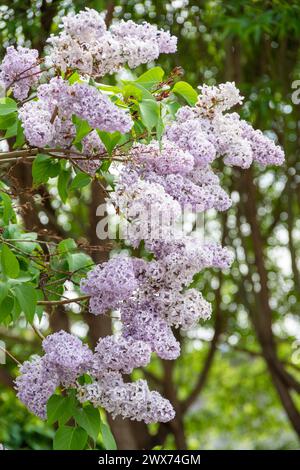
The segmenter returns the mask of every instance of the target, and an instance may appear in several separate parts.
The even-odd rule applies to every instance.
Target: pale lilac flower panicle
[[[177,174],[178,173],[183,175],[189,173],[194,168],[194,159],[192,155],[186,151],[183,150],[174,143],[167,140],[168,139],[163,139],[161,143],[154,141],[147,145],[138,143],[133,146],[130,151],[130,156],[132,157],[135,167],[140,167],[140,171],[143,176],[146,177],[148,172],[154,172],[159,175]]]
[[[234,82],[227,82],[221,84],[217,86],[209,86],[205,84],[199,87],[200,93],[198,97],[198,101],[196,105],[199,109],[200,113],[206,116],[212,115],[216,112],[223,112],[229,109],[238,104],[242,104],[243,98],[240,93]]]
[[[168,360],[176,359],[180,353],[180,345],[174,336],[171,329],[164,319],[159,314],[153,301],[146,301],[139,303],[132,300],[121,306],[121,317],[123,325],[123,335],[127,338],[132,337],[136,340],[140,340],[149,343],[154,353],[155,351],[160,358]]]
[[[6,88],[12,87],[14,98],[21,100],[27,98],[29,92],[32,87],[36,85],[39,79],[40,66],[38,64],[38,51],[34,49],[30,49],[19,46],[15,48],[11,46],[6,49],[6,54],[0,66],[0,81],[3,82]]]
[[[43,342],[43,348],[46,353],[43,360],[48,363],[50,367],[57,371],[61,383],[68,385],[72,384],[79,376],[88,371],[93,357],[92,353],[87,345],[83,344],[81,340],[75,336],[64,331],[60,331],[46,337]]]
[[[49,144],[54,138],[54,128],[50,121],[52,115],[48,107],[39,101],[29,101],[22,106],[19,110],[19,117],[22,122],[26,139],[32,146],[43,147]]]
[[[142,341],[135,340],[130,337],[126,338],[124,337],[109,336],[100,339],[96,347],[93,362],[93,368],[97,375],[102,374],[104,370],[112,370],[119,371],[125,374],[130,374],[136,367],[144,367],[150,362],[151,352],[150,345]]]
[[[88,42],[94,39],[99,39],[106,31],[106,27],[103,15],[99,14],[96,10],[85,8],[86,9],[76,14],[71,13],[62,18],[62,23],[60,26],[66,33],[73,37],[80,39],[80,41],[89,43]]]
[[[195,166],[205,166],[213,161],[216,157],[216,151],[214,145],[209,140],[207,136],[202,129],[200,120],[195,119],[191,119],[183,122],[175,122],[167,128],[166,135],[168,139],[176,144],[182,149],[190,153],[194,158]]]
[[[138,286],[138,283],[135,277],[134,268],[131,260],[128,256],[119,255],[106,262],[96,266],[94,269],[89,272],[87,278],[81,280],[81,290],[85,293],[91,296],[90,303],[90,311],[96,315],[104,313],[111,309],[116,308],[122,300],[127,299]]]
[[[276,144],[259,130],[255,130],[252,126],[245,121],[241,120],[241,126],[244,139],[247,139],[251,148],[253,155],[253,159],[259,163],[263,166],[270,165],[283,165],[285,156],[282,148]]]
[[[25,361],[20,368],[20,373],[15,382],[16,383],[17,395],[21,402],[33,413],[42,419],[46,419],[46,407],[48,400],[60,383],[58,373],[51,366],[50,368],[44,357],[36,357],[31,361]]]
[[[132,420],[143,421],[148,424],[154,422],[167,422],[174,418],[175,412],[170,402],[162,397],[158,392],[151,392],[148,387],[147,382],[142,379],[132,383],[125,383],[118,378],[113,387],[109,387],[105,382],[100,381],[80,387],[78,394],[78,398],[80,402],[90,401],[96,407],[104,407],[114,418],[119,415],[124,418],[128,418]]]
[[[132,38],[143,43],[147,41],[153,45],[157,45],[159,53],[172,53],[176,52],[177,48],[177,39],[175,36],[171,36],[169,32],[167,32],[160,30],[156,26],[145,22],[141,24],[137,24],[130,20],[126,21],[123,20],[118,23],[114,25],[110,29],[113,35],[126,42],[127,38]]]

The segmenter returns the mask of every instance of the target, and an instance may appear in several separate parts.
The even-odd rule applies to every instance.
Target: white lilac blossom
[[[87,42],[92,39],[102,36],[106,31],[106,27],[103,15],[92,9],[86,8],[85,10],[78,13],[77,14],[71,13],[66,16],[62,18],[62,23],[60,26],[66,33],[75,38],[77,38],[84,42]]]
[[[25,361],[20,368],[20,373],[15,382],[16,383],[17,395],[21,402],[33,413],[43,419],[46,419],[46,408],[47,402],[52,394],[53,394],[60,383],[58,373],[46,363],[45,357],[36,357],[31,361]]]
[[[36,85],[39,79],[40,69],[38,62],[38,50],[26,48],[19,46],[16,48],[11,46],[6,49],[6,54],[0,66],[0,80],[4,85],[6,89],[12,88],[13,94],[16,99],[22,100],[27,98],[30,88]]]
[[[44,360],[58,375],[60,382],[65,385],[69,385],[75,382],[75,379],[87,371],[91,365],[93,355],[87,345],[83,344],[79,338],[64,331],[61,331],[48,336],[43,342],[43,348],[45,352]]]
[[[213,86],[203,85],[198,87],[200,93],[198,97],[197,106],[199,108],[200,112],[206,115],[214,114],[220,112],[226,111],[234,106],[243,102],[243,97],[241,96],[239,91],[236,87],[234,82],[227,82],[217,86]]]
[[[77,396],[80,402],[90,401],[96,407],[104,407],[114,418],[119,415],[132,420],[143,421],[146,423],[165,422],[169,421],[174,418],[175,414],[174,410],[170,402],[162,397],[158,392],[150,391],[145,380],[141,380],[131,383],[124,383],[120,375],[110,375],[108,380],[104,375],[103,379],[80,387]]]
[[[64,72],[69,68],[77,70],[81,73],[96,77],[117,71],[127,63],[130,68],[134,68],[141,64],[148,63],[158,58],[160,53],[171,53],[176,52],[177,38],[149,23],[136,24],[131,21],[122,21],[111,26],[110,30],[107,30],[102,15],[90,8],[75,15],[71,14],[65,17],[61,26],[62,30],[58,36],[51,36],[48,40],[50,47],[47,63],[54,65]]]

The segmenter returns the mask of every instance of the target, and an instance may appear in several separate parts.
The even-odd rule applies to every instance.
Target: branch
[[[89,296],[80,296],[82,297],[78,297],[71,299],[60,300],[54,301],[50,301],[42,300],[37,302],[37,305],[53,306],[58,305],[62,305],[74,303],[87,300],[91,297]]]

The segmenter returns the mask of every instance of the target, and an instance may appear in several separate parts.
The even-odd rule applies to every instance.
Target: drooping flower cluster
[[[115,372],[106,375],[100,380],[79,388],[78,399],[82,402],[89,401],[96,407],[102,407],[107,410],[111,414],[113,418],[119,415],[124,418],[128,418],[139,421],[144,421],[145,423],[166,422],[174,418],[174,410],[169,400],[165,399],[156,391],[150,391],[145,380],[140,380],[130,383],[125,383],[119,373]]]
[[[46,61],[60,68],[64,72],[69,68],[77,70],[81,73],[96,77],[115,72],[126,64],[132,69],[141,64],[148,63],[158,58],[160,53],[171,53],[176,51],[177,38],[149,23],[136,24],[132,21],[123,21],[113,25],[107,30],[103,16],[94,10],[87,9],[75,15],[70,14],[63,18],[61,27],[63,31],[57,36],[51,36],[48,41],[51,47]]]
[[[48,336],[43,342],[43,348],[46,354],[42,357],[37,356],[31,361],[26,361],[20,368],[20,374],[16,380],[17,396],[32,412],[43,419],[46,419],[46,409],[47,401],[54,392],[57,387],[61,384],[68,386],[74,383],[77,377],[81,375],[90,368],[92,361],[93,355],[89,348],[85,345],[76,337],[63,331]]]
[[[37,357],[30,361],[24,362],[20,368],[20,375],[17,377],[16,382],[17,396],[24,405],[33,413],[43,419],[46,419],[46,405],[49,398],[54,393],[60,382],[59,381],[58,375],[53,369],[49,367],[44,357]]]
[[[218,156],[223,156],[226,165],[248,168],[254,160],[265,166],[269,164],[280,165],[284,162],[284,154],[282,149],[260,131],[254,130],[250,124],[240,118],[237,113],[223,113],[243,100],[233,82],[228,82],[217,86],[210,87],[206,85],[200,87],[201,94],[195,107],[184,107],[179,110],[176,116],[176,120],[167,130],[166,134],[168,139],[178,144],[181,149],[188,151],[194,156],[196,165],[200,167],[204,167]]]
[[[34,357],[32,361],[26,361],[20,368],[20,375],[16,380],[17,396],[33,413],[43,419],[47,417],[46,406],[49,399],[59,385],[68,386],[76,386],[78,390],[78,397],[81,402],[89,400],[96,406],[102,406],[114,416],[118,415],[147,422],[168,421],[174,417],[174,411],[169,401],[161,397],[158,392],[150,392],[146,382],[142,380],[132,383],[124,383],[121,373],[130,374],[134,368],[147,365],[150,361],[151,349],[148,343],[130,338],[110,336],[100,339],[94,353],[76,337],[63,331],[48,336],[43,342],[44,356]],[[95,378],[94,383],[80,386],[75,380],[84,373],[89,373]]]
[[[100,265],[96,266],[93,270],[89,272],[87,278],[81,281],[81,290],[86,294],[91,295],[90,306],[91,312],[97,315],[104,313],[111,309],[116,308],[119,302],[130,296],[137,287],[137,281],[135,277],[133,264],[130,258],[124,256],[113,258],[113,259]]]
[[[36,101],[29,101],[22,106],[19,111],[19,116],[22,122],[26,138],[30,145],[39,147],[50,146],[57,146],[65,148],[70,145],[76,134],[75,126],[72,121],[73,114],[83,120],[86,120],[91,127],[110,132],[119,131],[126,134],[132,127],[132,122],[129,115],[122,109],[113,104],[109,98],[94,87],[84,83],[76,83],[70,86],[68,82],[59,77],[55,77],[47,84],[43,84],[39,86],[37,94],[39,99]]]
[[[6,54],[0,66],[0,83],[2,82],[6,89],[12,88],[14,97],[20,100],[27,98],[29,91],[39,80],[40,67],[38,63],[38,51],[34,49],[30,49],[19,46],[15,48],[11,46],[6,49]]]

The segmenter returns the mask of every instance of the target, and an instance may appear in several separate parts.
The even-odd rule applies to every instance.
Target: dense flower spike
[[[0,80],[4,85],[6,89],[12,87],[14,98],[21,100],[26,99],[31,88],[39,81],[40,67],[38,64],[38,51],[34,49],[30,49],[19,46],[15,48],[11,46],[6,49],[6,54],[0,66]]]
[[[121,378],[117,376],[114,380],[110,377],[108,383],[106,378],[97,382],[80,387],[78,394],[78,399],[83,403],[89,400],[95,407],[103,407],[115,417],[119,415],[125,418],[129,418],[133,420],[142,421],[146,423],[165,422],[169,421],[174,418],[175,412],[170,402],[162,397],[158,392],[150,391],[146,381],[141,380],[131,383],[124,383]],[[108,386],[111,381],[113,386]]]
[[[66,148],[71,143],[76,134],[75,127],[72,122],[72,116],[75,115],[82,119],[87,121],[90,126],[107,132],[111,132],[118,131],[122,133],[128,132],[132,126],[132,122],[129,115],[122,109],[113,104],[108,97],[94,87],[84,83],[76,83],[72,85],[58,77],[59,78],[52,78],[48,84],[44,84],[39,86],[37,93],[39,100],[26,103],[19,109],[19,116],[22,122],[26,138],[30,144],[34,146],[59,145]],[[99,140],[97,146],[100,147]],[[93,139],[95,142],[95,135]]]
[[[76,15],[70,14],[63,19],[62,30],[59,36],[51,36],[48,42],[51,46],[47,60],[49,64],[54,64],[64,72],[69,68],[75,69],[82,73],[96,77],[115,72],[127,63],[130,68],[134,68],[141,64],[148,63],[158,58],[160,53],[171,53],[176,52],[177,38],[149,23],[137,24],[131,21],[122,21],[114,25],[107,31],[103,18],[96,10],[87,9]]]
[[[77,378],[88,370],[91,364],[93,355],[87,345],[84,345],[80,339],[64,331],[61,331],[48,336],[43,342],[43,348],[46,353],[43,360],[58,374],[60,382],[66,385],[72,384]]]
[[[17,397],[26,405],[29,410],[41,418],[46,420],[46,405],[48,400],[58,386],[60,382],[58,375],[54,369],[48,365],[44,357],[36,357],[31,361],[26,361],[20,368],[20,375],[16,380]]]
[[[119,371],[125,374],[130,374],[136,367],[144,367],[150,362],[151,350],[150,346],[146,343],[142,341],[135,341],[132,337],[126,338],[124,337],[109,336],[100,339],[95,349],[93,364],[93,368],[97,375],[102,374],[104,369]]]
[[[81,290],[86,294],[91,295],[90,304],[90,311],[96,315],[107,312],[109,310],[117,307],[119,302],[131,295],[138,285],[134,272],[134,266],[131,259],[126,256],[119,255],[109,261],[97,266],[91,271],[88,274],[87,278],[81,281]]]

